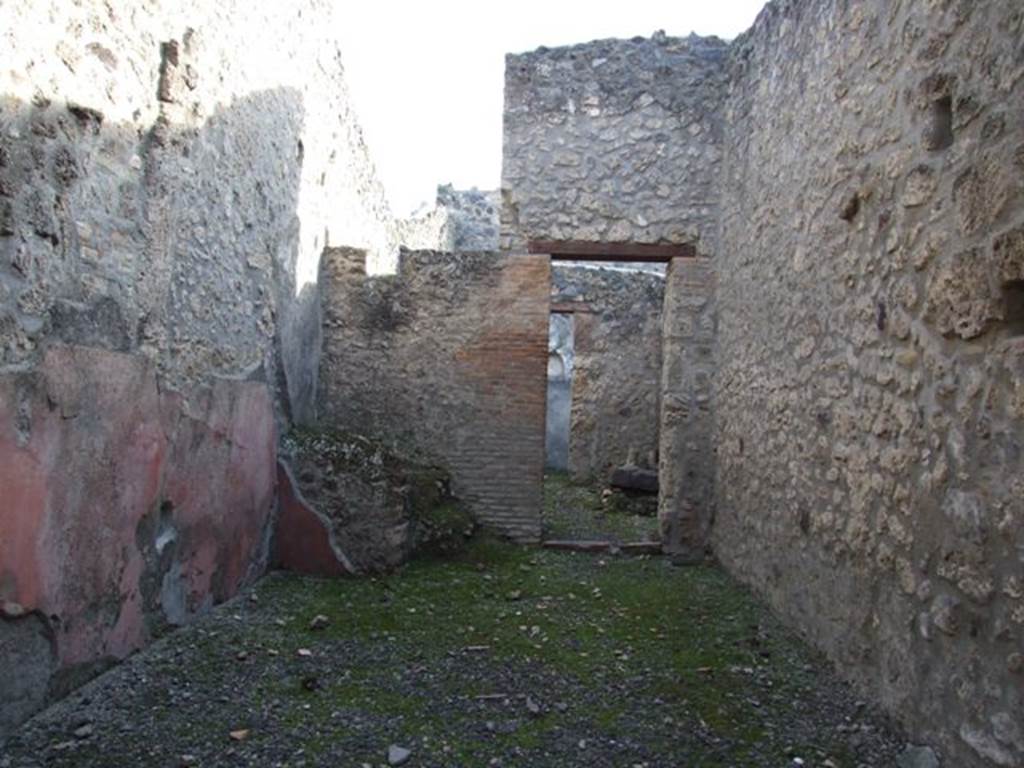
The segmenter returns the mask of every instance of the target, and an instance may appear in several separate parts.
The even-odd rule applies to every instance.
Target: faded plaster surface
[[[154,365],[139,357],[92,348],[51,344],[34,372],[0,375],[0,485],[5,491],[0,511],[0,603],[4,605],[3,632],[8,634],[10,613],[38,616],[51,647],[36,660],[49,668],[12,705],[0,708],[0,723],[8,727],[40,705],[69,678],[106,660],[121,659],[165,628],[234,594],[240,586],[262,572],[274,503],[275,421],[268,392],[262,383],[224,382],[183,395],[159,390]],[[0,666],[13,665],[24,648],[0,645],[6,652]]]
[[[50,645],[10,697],[0,696],[3,729],[107,663],[140,646],[165,624],[179,623],[211,602],[224,599],[263,567],[274,498],[275,424],[313,420],[321,331],[318,267],[323,248],[338,243],[363,247],[372,272],[394,271],[400,238],[347,98],[331,3],[314,0],[280,4],[12,1],[0,5],[0,272],[0,484],[7,498],[0,508],[0,599],[27,613],[1,621],[0,680],[45,638]]]
[[[725,112],[722,247],[716,258],[719,298],[718,369],[714,376],[719,471],[714,546],[721,561],[770,599],[775,608],[826,650],[844,672],[884,702],[916,736],[936,745],[947,766],[1018,766],[1024,764],[1024,342],[1019,322],[1024,248],[1024,8],[1017,2],[801,2],[773,2],[730,52],[732,88]]]

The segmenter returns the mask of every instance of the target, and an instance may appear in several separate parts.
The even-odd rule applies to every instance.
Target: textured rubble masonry
[[[436,206],[446,210],[452,223],[454,241],[451,250],[462,251],[487,251],[499,249],[500,216],[500,192],[496,190],[481,191],[475,188],[468,190],[458,190],[449,185],[440,185],[437,190]]]
[[[714,411],[712,407],[712,388],[714,379],[715,307],[715,268],[709,259],[675,258],[667,269],[663,315],[661,404],[659,465],[659,518],[662,542],[667,551],[696,560],[704,557],[715,512],[715,478]]]
[[[190,615],[228,597],[263,570],[275,491],[275,426],[269,393],[263,384],[222,381],[184,396],[158,389],[153,365],[139,357],[74,346],[52,345],[33,372],[0,375],[0,481],[5,501],[0,507],[0,599],[7,617],[0,620],[0,680],[10,681],[0,705],[0,736],[52,696],[59,695],[96,669],[138,648],[162,628],[186,621]]]
[[[573,312],[574,353],[569,458],[569,469],[576,478],[607,480],[613,467],[629,463],[657,469],[659,422],[659,390],[661,383],[662,308],[665,284],[663,275],[555,264],[552,269],[552,302],[555,307],[578,304],[581,311]]]
[[[501,248],[525,250],[528,240],[576,240],[601,242],[694,243],[707,253],[713,253],[718,205],[717,179],[720,160],[721,120],[718,111],[726,91],[723,66],[727,44],[714,38],[671,38],[659,36],[654,39],[608,40],[570,47],[547,49],[506,57],[501,226]]]
[[[531,240],[694,244],[703,264],[717,252],[722,138],[722,106],[728,90],[725,66],[729,45],[715,38],[671,38],[657,34],[653,39],[609,40],[506,57],[501,226],[501,248],[521,248]],[[662,347],[661,420],[651,436],[660,443],[659,467],[664,477],[659,505],[666,545],[675,552],[701,553],[714,509],[714,451],[709,392],[713,347],[714,281],[706,265],[694,281],[677,269],[676,281],[687,283],[686,296],[677,301],[666,298],[662,331],[676,342]],[[699,360],[700,370],[685,370],[682,362]],[[690,520],[676,526],[675,518]]]
[[[21,604],[26,614],[0,622],[0,689],[1,731],[39,705],[48,690],[58,696],[101,664],[141,645],[162,622],[178,623],[207,602],[230,596],[243,578],[259,569],[274,481],[274,424],[312,419],[320,350],[318,262],[325,245],[342,242],[366,248],[372,272],[394,270],[399,235],[347,99],[330,2],[311,0],[255,8],[242,2],[151,4],[11,0],[0,9],[4,64],[0,74],[0,483],[7,498],[0,508],[0,599]]]
[[[450,251],[455,249],[455,227],[451,212],[440,205],[436,206],[424,214],[396,220],[395,224],[398,241],[405,247],[413,250],[424,249]]]
[[[47,337],[141,354],[155,362],[163,381],[182,388],[217,375],[260,378],[271,385],[284,416],[302,420],[312,418],[320,329],[317,269],[323,247],[341,243],[368,249],[372,271],[393,271],[399,236],[348,101],[339,51],[332,37],[334,4],[317,0],[259,6],[241,2],[152,4],[10,0],[0,13],[5,64],[0,74],[0,104],[4,126],[0,141],[0,368],[33,363]]]
[[[401,456],[443,466],[451,473],[455,495],[467,503],[479,521],[519,540],[539,539],[545,431],[545,385],[549,313],[550,268],[547,256],[468,253],[402,252],[398,275],[367,277],[361,252],[346,249],[327,250],[321,280],[324,292],[324,351],[321,365],[319,407],[322,426],[363,435]]]
[[[278,460],[278,516],[273,541],[272,564],[275,568],[318,576],[340,576],[353,574],[355,570],[333,536],[329,522],[304,498],[289,466]]]
[[[734,48],[724,150],[722,247],[718,255],[719,368],[714,378],[719,471],[714,546],[723,563],[768,596],[775,608],[826,649],[846,674],[867,686],[919,737],[939,746],[947,766],[1019,766],[1024,764],[1024,341],[1020,290],[1024,269],[1024,11],[1018,2],[929,2],[805,0],[773,3]]]

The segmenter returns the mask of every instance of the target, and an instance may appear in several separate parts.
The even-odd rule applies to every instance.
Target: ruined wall
[[[947,766],[1018,766],[1024,763],[1024,568],[1024,330],[1021,305],[1024,244],[1024,7],[1008,0],[919,2],[791,0],[771,4],[731,52],[732,84],[727,106],[721,251],[716,257],[720,311],[716,397],[719,507],[713,540],[721,561],[756,588],[904,721],[913,734],[938,746]]]
[[[659,444],[659,494],[658,515],[663,547],[680,558],[696,561],[704,559],[716,509],[716,470],[715,413],[712,395],[715,377],[716,293],[715,263],[709,258],[675,258],[669,265],[665,280],[662,337],[661,406]]]
[[[438,185],[436,203],[438,207],[447,210],[452,223],[454,239],[452,250],[463,251],[474,251],[497,250],[499,246],[500,212],[500,193],[496,190],[481,191],[475,188],[468,190],[458,190],[449,185]]]
[[[552,270],[552,301],[554,306],[577,304],[580,311],[573,313],[573,363],[569,469],[576,478],[606,480],[613,468],[629,462],[652,469],[657,467],[661,373],[662,315],[665,279],[657,274],[555,264]]]
[[[670,38],[658,33],[653,39],[605,40],[569,47],[546,49],[506,57],[501,229],[501,248],[523,251],[529,239],[654,243],[693,243],[713,253],[718,207],[717,185],[721,135],[720,105],[725,92],[723,66],[727,44],[715,38]]]
[[[266,561],[274,499],[275,420],[267,388],[258,382],[221,382],[181,394],[160,387],[154,365],[141,357],[81,346],[50,344],[34,371],[0,377],[0,485],[4,496],[0,512],[0,713],[0,737],[49,698],[58,697],[166,629],[227,598],[258,575]]]
[[[716,38],[669,38],[657,32],[652,39],[609,40],[506,57],[501,226],[501,247],[521,250],[531,240],[694,244],[703,263],[717,253],[723,121],[721,111],[727,92],[726,55],[729,45]],[[714,450],[707,376],[714,359],[701,357],[699,375],[685,366],[714,347],[701,337],[714,327],[714,279],[689,281],[684,301],[666,303],[663,332],[682,342],[663,345],[661,414],[658,428],[660,489],[659,513],[666,546],[674,552],[701,553],[714,511]]]
[[[140,9],[133,3],[4,3],[6,66],[0,78],[4,120],[0,241],[0,367],[31,363],[42,340],[54,336],[136,352],[156,362],[160,376],[173,385],[187,385],[216,375],[261,378],[280,388],[280,402],[302,419],[308,417],[315,392],[317,315],[316,277],[319,254],[328,243],[367,247],[373,270],[393,269],[397,242],[391,217],[347,99],[338,48],[329,38],[331,4],[312,0],[257,12],[236,2]]]
[[[340,242],[365,246],[377,271],[393,267],[396,239],[393,223],[346,97],[338,48],[329,38],[332,4],[315,0],[256,8],[243,3],[11,2],[0,5],[4,65],[0,74],[0,487],[11,502],[0,505],[0,660],[0,690],[16,674],[19,694],[0,697],[0,732],[106,659],[121,657],[151,637],[156,628],[230,595],[264,560],[266,525],[273,511],[275,421],[312,418],[319,348],[318,258],[325,245]],[[35,673],[22,675],[28,648],[45,647]]]
[[[401,456],[443,466],[451,473],[454,493],[469,505],[479,521],[521,540],[539,539],[544,446],[545,386],[549,313],[549,264],[548,257],[475,253],[402,252],[397,275],[366,277],[359,251],[340,249],[325,253],[322,281],[325,293],[324,342],[319,399],[320,425],[366,436]]]
[[[450,211],[438,205],[424,213],[395,221],[396,237],[401,246],[411,250],[430,250],[451,251],[455,249],[455,223]]]

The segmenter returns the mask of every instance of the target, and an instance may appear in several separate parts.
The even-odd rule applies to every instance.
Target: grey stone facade
[[[653,39],[607,40],[564,48],[546,49],[506,57],[504,137],[502,177],[501,248],[509,250],[525,250],[528,239],[654,243],[696,243],[706,252],[713,252],[718,208],[717,184],[722,130],[719,108],[726,93],[724,65],[727,43],[713,38],[671,38],[660,35]]]
[[[215,377],[259,377],[276,389],[285,414],[310,419],[314,392],[319,328],[316,271],[320,252],[331,243],[367,248],[374,270],[392,270],[399,238],[348,101],[337,46],[329,36],[331,4],[314,1],[262,8],[192,3],[142,10],[129,3],[4,3],[3,99],[0,292],[0,367],[31,366],[41,344],[53,336],[135,352],[157,362],[163,380],[175,387]]]
[[[497,250],[499,246],[500,212],[500,193],[495,190],[482,191],[475,188],[468,190],[456,190],[450,184],[437,187],[436,207],[446,210],[452,223],[453,235],[452,251],[478,251]]]
[[[914,735],[936,746],[949,766],[1015,766],[1024,763],[1024,590],[1022,584],[1024,385],[1024,126],[1024,10],[1007,1],[915,3],[779,0],[767,6],[750,32],[734,42],[668,39],[609,41],[507,57],[502,246],[516,251],[532,240],[696,244],[699,258],[675,261],[668,270],[664,318],[660,473],[662,534],[668,549],[698,558],[705,545],[834,658],[845,674],[885,703]]]
[[[730,52],[731,90],[725,113],[722,248],[716,256],[719,299],[718,367],[714,376],[719,472],[714,548],[727,567],[755,586],[834,658],[843,671],[882,699],[913,733],[941,747],[945,766],[1024,765],[1024,568],[1024,347],[1018,322],[1024,260],[1024,10],[1018,2],[801,2],[773,2]]]
[[[715,38],[670,38],[658,33],[652,39],[606,40],[564,48],[547,49],[506,57],[504,154],[502,175],[501,244],[504,249],[525,250],[533,240],[647,244],[692,244],[703,260],[717,251],[723,124],[721,110],[728,91],[726,68],[728,44]],[[661,487],[660,512],[666,545],[672,552],[695,554],[703,551],[714,512],[715,453],[709,413],[707,374],[715,362],[702,358],[700,376],[680,366],[682,350],[666,344],[662,354],[661,416],[648,433],[648,442],[660,448]],[[685,299],[668,299],[662,319],[666,336],[696,340],[696,320],[714,325],[714,279],[688,283]],[[713,355],[713,344],[701,341],[701,349]],[[626,378],[632,375],[626,366],[614,374]],[[700,400],[702,409],[688,407]]]

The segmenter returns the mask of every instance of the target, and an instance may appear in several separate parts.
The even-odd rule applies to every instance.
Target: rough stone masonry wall
[[[255,7],[241,2],[156,4],[11,0],[0,6],[0,342],[0,554],[0,732],[102,664],[131,652],[160,629],[230,595],[261,567],[273,507],[275,420],[312,416],[320,325],[316,280],[319,255],[329,242],[364,246],[378,271],[393,266],[395,239],[389,212],[346,98],[338,49],[329,38],[332,4],[315,0]]]
[[[451,219],[454,232],[454,241],[451,250],[462,251],[480,251],[497,250],[499,246],[500,216],[500,193],[496,190],[481,191],[475,188],[468,190],[456,190],[450,185],[438,185],[436,199],[437,207],[447,210]]]
[[[606,480],[612,469],[631,461],[640,466],[657,469],[661,373],[662,315],[665,281],[659,274],[557,265],[552,268],[552,305],[579,304],[581,310],[573,314],[573,347],[574,351],[569,458],[570,473],[579,478]]]
[[[716,332],[715,273],[712,259],[673,258],[665,277],[662,338],[661,412],[659,442],[659,523],[663,548],[680,558],[695,561],[703,560],[709,547],[709,536],[716,509],[716,454],[712,390],[715,373],[714,345]]]
[[[565,48],[545,49],[506,58],[501,227],[501,244],[503,249],[524,249],[530,240],[694,244],[700,264],[691,268],[709,276],[708,262],[717,251],[722,125],[721,108],[726,92],[726,43],[716,38],[670,38],[657,32],[652,39],[606,40]],[[714,279],[683,279],[681,266],[675,278],[686,283],[686,300],[667,303],[663,314],[664,334],[686,344],[663,344],[659,466],[659,517],[668,550],[702,552],[706,541],[697,537],[706,533],[714,512],[714,453],[711,424],[713,419],[706,374],[714,362],[701,353],[700,372],[686,367],[698,353],[712,348],[696,336],[714,332]]]
[[[280,401],[299,418],[308,418],[315,393],[318,259],[326,244],[368,248],[372,271],[393,269],[397,243],[392,220],[347,99],[339,51],[329,36],[332,4],[310,0],[256,12],[242,3],[191,3],[141,9],[135,3],[4,3],[5,69],[0,75],[4,130],[0,145],[3,179],[0,201],[0,367],[32,364],[42,340],[55,336],[137,353],[155,362],[164,380],[179,387],[210,377],[262,378],[280,388]]]
[[[1017,2],[787,0],[771,4],[731,52],[732,84],[727,106],[721,251],[718,255],[719,365],[716,381],[719,510],[713,539],[718,556],[831,655],[842,670],[881,698],[915,735],[938,746],[948,766],[1021,766],[1024,762],[1024,318],[1024,6]]]
[[[430,250],[451,251],[455,249],[455,227],[451,212],[439,204],[425,213],[394,221],[397,239],[402,246],[411,250]]]
[[[326,252],[322,279],[325,293],[324,348],[320,378],[320,425],[366,436],[401,456],[446,468],[451,474],[454,494],[469,505],[478,521],[520,540],[538,540],[540,532],[541,489],[544,460],[545,381],[547,358],[550,271],[547,256],[402,251],[398,274],[390,276],[366,276],[359,251],[339,249]]]
[[[725,91],[723,63],[728,44],[715,38],[671,38],[658,33],[653,39],[609,40],[506,56],[501,228],[501,248],[524,251],[528,240],[577,240],[601,242],[692,243],[708,254],[713,253],[718,209],[717,185],[722,125],[719,110]]]

